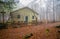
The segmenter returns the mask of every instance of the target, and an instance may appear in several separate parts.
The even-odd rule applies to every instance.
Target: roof
[[[13,13],[20,10],[24,9],[28,9],[32,11],[33,12],[38,15],[38,13],[31,9],[27,7],[23,7],[25,8],[21,8],[10,13]]]

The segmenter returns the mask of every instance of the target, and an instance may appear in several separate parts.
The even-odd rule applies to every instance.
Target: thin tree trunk
[[[3,19],[3,25],[5,20],[4,19],[4,13],[2,13]]]
[[[55,18],[54,7],[54,0],[53,1],[53,22],[55,22]]]

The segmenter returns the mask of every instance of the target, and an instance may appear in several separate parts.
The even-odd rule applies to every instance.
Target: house
[[[37,22],[38,20],[38,13],[37,13],[31,9],[27,7],[23,7],[25,8],[22,8],[18,10],[11,12],[12,14],[12,21],[15,23],[28,23]]]

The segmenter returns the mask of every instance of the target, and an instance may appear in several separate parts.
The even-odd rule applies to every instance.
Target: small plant
[[[48,37],[49,29],[46,29],[46,33]]]
[[[25,35],[24,39],[28,39],[32,36],[34,35],[31,33],[26,35]]]

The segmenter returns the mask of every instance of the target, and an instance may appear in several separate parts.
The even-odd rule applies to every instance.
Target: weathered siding
[[[26,9],[21,9],[17,11],[13,12],[12,11],[13,17],[13,21],[19,22],[17,21],[23,21],[24,23],[25,19],[25,16],[28,16],[28,22],[33,22],[31,21],[36,20],[37,14],[30,10],[30,9],[24,8]],[[20,15],[20,19],[17,18],[17,15]],[[32,19],[32,16],[34,16],[34,19]]]

